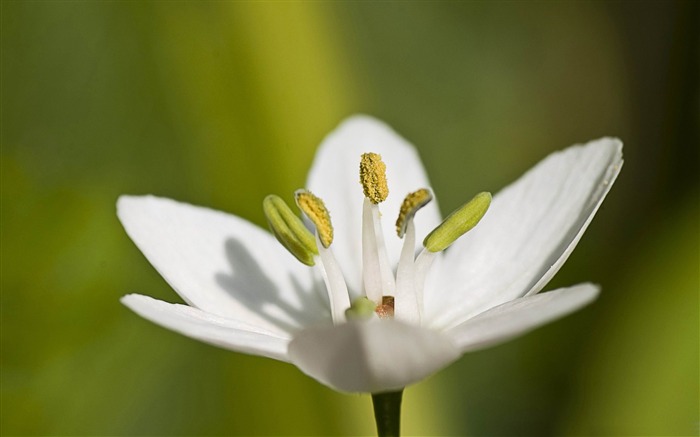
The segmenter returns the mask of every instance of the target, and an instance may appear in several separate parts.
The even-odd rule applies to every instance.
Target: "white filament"
[[[395,302],[395,318],[413,324],[419,325],[421,317],[417,297],[415,290],[415,272],[414,257],[415,245],[415,226],[412,219],[409,219],[404,236],[404,241],[397,270]]]
[[[423,315],[424,305],[424,286],[427,275],[432,264],[439,252],[432,252],[424,248],[418,256],[415,262],[415,275],[414,288],[419,314]]]
[[[372,213],[372,217],[374,225],[375,236],[378,253],[379,268],[381,276],[383,295],[394,296],[396,287],[394,275],[389,261],[381,223],[381,214],[378,205],[371,204]]]
[[[396,288],[395,279],[389,262],[381,226],[380,213],[377,205],[373,203],[366,197],[363,204],[362,237],[363,281],[367,298],[378,304],[382,304],[382,295],[393,296]]]
[[[332,318],[335,325],[345,322],[345,310],[351,307],[347,287],[343,275],[333,254],[330,248],[326,248],[321,244],[318,232],[316,232],[316,241],[319,252],[321,263],[317,264],[320,268],[327,290],[329,299]]]
[[[366,197],[363,204],[362,219],[362,255],[363,281],[367,298],[379,305],[382,301],[382,277],[380,267],[379,254],[376,237],[372,204]]]

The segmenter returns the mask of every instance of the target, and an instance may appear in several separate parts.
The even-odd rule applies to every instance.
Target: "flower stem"
[[[400,437],[400,414],[403,389],[395,392],[380,393],[372,394],[375,418],[377,427],[377,433],[379,437]]]

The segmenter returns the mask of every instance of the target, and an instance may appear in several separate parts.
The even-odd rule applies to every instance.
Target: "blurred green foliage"
[[[345,116],[361,111],[383,118],[419,147],[444,212],[484,189],[494,192],[553,150],[607,134],[625,139],[625,168],[582,243],[549,288],[589,280],[603,284],[605,292],[594,306],[509,344],[465,356],[452,367],[405,392],[404,429],[407,434],[538,435],[686,435],[698,432],[698,308],[698,217],[698,3],[515,3],[129,2],[7,2],[2,2],[2,435],[353,435],[374,433],[369,397],[335,394],[284,363],[219,350],[156,327],[119,305],[119,296],[136,291],[170,301],[179,300],[128,239],[114,215],[114,202],[121,193],[152,193],[228,211],[262,224],[261,199],[268,193],[288,193],[302,185],[317,143]]]

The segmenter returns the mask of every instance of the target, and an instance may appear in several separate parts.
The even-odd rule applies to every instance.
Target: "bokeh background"
[[[419,148],[445,214],[480,190],[497,191],[553,150],[610,134],[625,140],[625,164],[621,176],[572,257],[548,288],[591,280],[605,286],[595,305],[510,343],[463,357],[454,365],[406,391],[403,424],[406,435],[697,435],[699,428],[699,202],[699,2],[348,2],[2,2],[2,435],[353,435],[374,433],[370,397],[336,394],[286,364],[216,349],[162,329],[136,316],[117,302],[124,293],[139,292],[170,301],[180,301],[125,235],[114,213],[119,194],[155,194],[229,211],[262,225],[261,199],[268,193],[289,193],[302,185],[316,146],[344,117],[361,111],[384,119]]]

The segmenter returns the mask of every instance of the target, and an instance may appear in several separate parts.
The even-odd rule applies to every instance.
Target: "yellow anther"
[[[372,203],[377,204],[385,200],[389,192],[386,177],[386,165],[382,160],[380,155],[375,153],[364,153],[361,158],[360,169],[360,182],[363,188],[364,194]]]
[[[314,224],[318,233],[320,241],[325,248],[329,247],[333,240],[333,230],[330,215],[322,200],[310,192],[302,189],[295,191],[295,196],[297,205]]]
[[[318,254],[315,238],[305,226],[301,220],[287,205],[279,196],[273,195],[268,195],[263,202],[263,209],[271,230],[279,242],[293,255],[300,261],[305,264],[310,266],[314,265],[314,255]]]
[[[413,217],[417,211],[427,204],[432,200],[432,193],[427,189],[421,189],[408,194],[405,198],[401,206],[399,214],[396,223],[396,230],[399,238],[403,238],[406,231],[406,227],[408,223]]]
[[[444,250],[465,233],[475,227],[485,214],[489,207],[491,202],[491,194],[487,192],[483,192],[478,194],[470,201],[456,210],[451,214],[429,234],[425,238],[423,244],[428,251],[432,252],[439,252]]]

